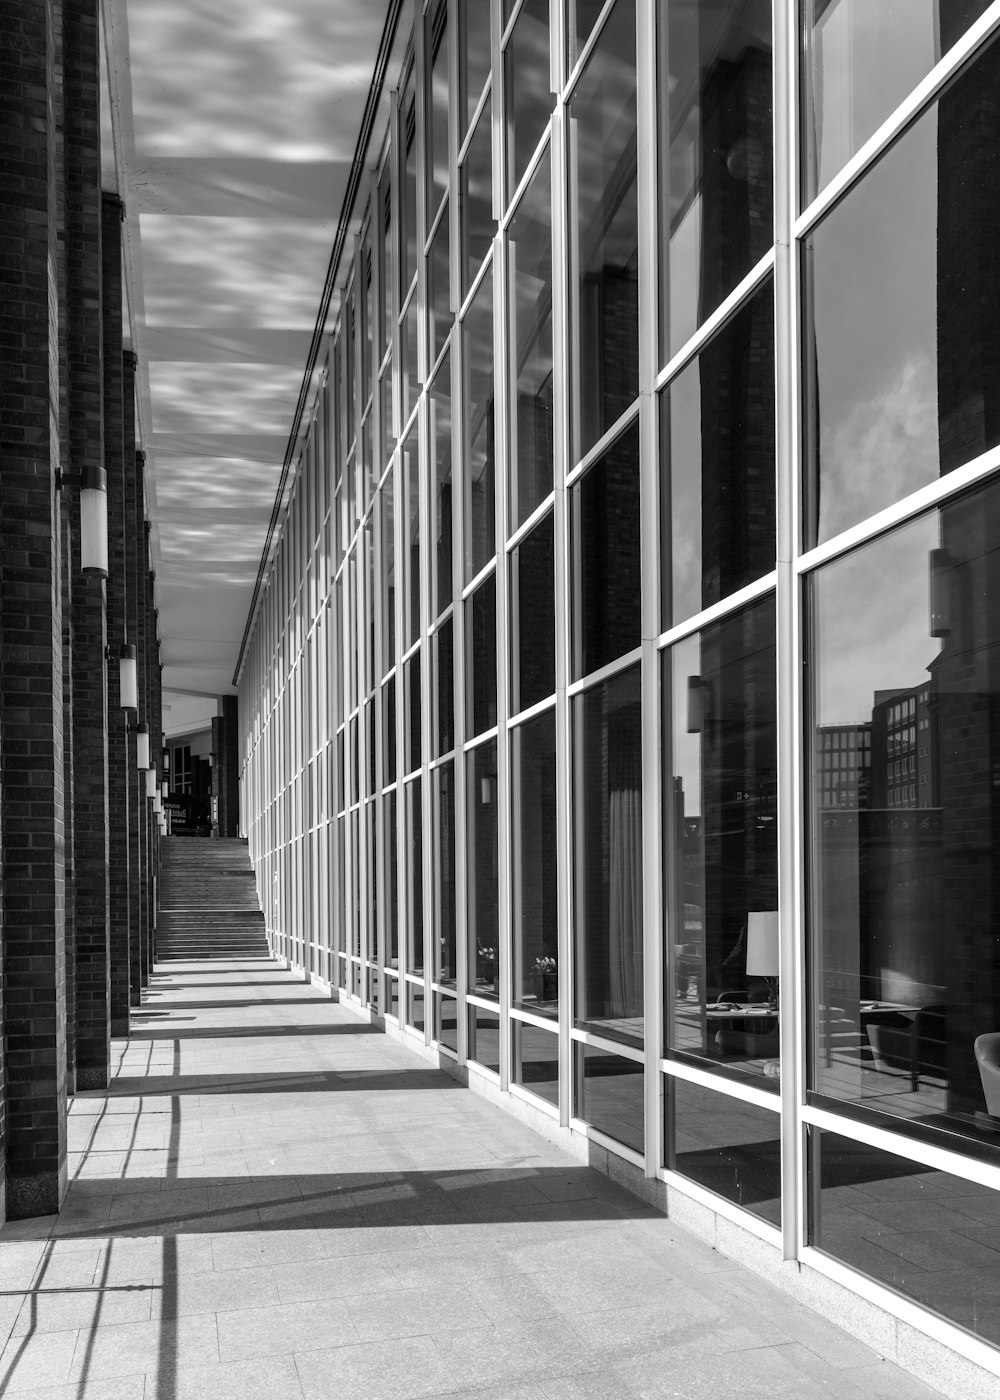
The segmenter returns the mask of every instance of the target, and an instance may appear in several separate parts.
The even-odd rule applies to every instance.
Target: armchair
[[[1000,1032],[981,1034],[975,1040],[974,1049],[988,1113],[992,1116],[1000,1117]]]

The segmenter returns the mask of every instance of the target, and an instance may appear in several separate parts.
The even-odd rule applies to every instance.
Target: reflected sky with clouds
[[[939,543],[939,515],[933,511],[817,571],[814,582],[815,692],[815,722],[816,726],[857,724],[871,720],[875,691],[912,688],[928,681],[928,666],[939,653],[941,642],[929,635],[929,554]]]

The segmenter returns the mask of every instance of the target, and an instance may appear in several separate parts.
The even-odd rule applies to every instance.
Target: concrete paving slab
[[[934,1400],[935,1391],[690,1233],[370,1027],[323,992],[273,964],[204,964],[161,966],[133,1041],[114,1044],[117,1075],[105,1095],[90,1091],[72,1103],[71,1181],[62,1214],[0,1229],[0,1392],[36,1400],[411,1400],[653,1400],[706,1400],[730,1393],[770,1400]],[[916,1255],[923,1242],[900,1222],[892,1247]]]

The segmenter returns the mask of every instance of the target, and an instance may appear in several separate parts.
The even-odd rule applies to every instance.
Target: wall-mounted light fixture
[[[160,787],[161,789],[161,794],[163,801],[167,801],[169,797],[169,783],[165,778],[161,783]]]
[[[120,708],[138,710],[137,669],[136,648],[134,644],[126,643],[121,646],[119,655],[120,677]]]
[[[951,584],[954,561],[946,548],[935,548],[929,552],[929,578],[930,636],[936,638],[947,638],[951,632]]]
[[[153,811],[158,817],[163,813],[162,801],[158,791],[154,794],[152,804]]]
[[[145,771],[145,795],[152,800],[158,796],[157,774],[155,769],[150,768]]]
[[[169,773],[170,769],[170,751],[168,747],[164,747],[162,750],[162,771],[165,773]]]
[[[135,726],[137,759],[137,767],[141,770],[150,770],[150,743],[148,726],[143,723]]]
[[[108,574],[108,533],[107,476],[104,467],[88,464],[83,471],[80,496],[81,543],[81,567],[84,572],[106,578]]]
[[[704,732],[710,689],[710,683],[700,676],[692,675],[687,678],[687,704],[686,727],[688,733],[694,734]]]

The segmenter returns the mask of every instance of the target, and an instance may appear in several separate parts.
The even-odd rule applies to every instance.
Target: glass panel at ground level
[[[554,709],[512,730],[513,950],[512,1003],[540,1014],[557,1015],[559,990],[558,963],[558,898],[556,821],[556,729]]]
[[[574,934],[577,960],[576,1025],[641,1045],[643,1037],[642,761],[640,673],[636,665],[573,700],[574,892]]]
[[[982,1185],[936,1170],[832,1133],[810,1129],[810,1244],[995,1346],[1000,1344],[1000,1258],[995,1247],[1000,1229],[1000,1194]]]
[[[664,1086],[673,1111],[673,1157],[670,1165],[679,1173],[774,1225],[781,1225],[780,1116],[774,1112],[675,1077],[668,1077]]]

